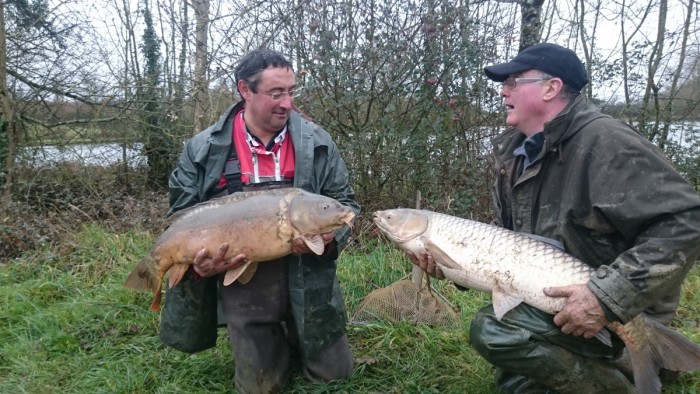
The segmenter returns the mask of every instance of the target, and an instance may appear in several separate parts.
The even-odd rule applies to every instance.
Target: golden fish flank
[[[374,212],[374,222],[386,236],[404,250],[416,254],[424,251],[431,254],[447,279],[465,287],[491,293],[494,310],[499,319],[510,310],[523,302],[549,313],[555,313],[563,308],[565,299],[547,297],[542,290],[546,287],[553,287],[587,283],[594,270],[590,266],[549,244],[525,235],[491,225],[425,210],[405,209],[393,209]],[[615,322],[607,326],[624,341],[630,354],[635,384],[640,393],[659,393],[662,388],[657,374],[661,368],[678,371],[692,371],[700,369],[700,347],[668,328],[640,314],[625,325]],[[609,333],[604,330],[596,337],[610,345]]]
[[[226,197],[198,204],[171,217],[169,227],[158,237],[150,254],[143,259],[126,279],[125,286],[132,289],[153,291],[154,297],[150,310],[159,310],[163,277],[168,274],[170,287],[179,283],[192,263],[197,252],[204,248],[212,252],[225,242],[229,245],[225,258],[229,259],[241,253],[246,255],[247,263],[227,272],[224,281],[225,286],[237,280],[246,284],[255,272],[258,262],[273,260],[291,254],[293,239],[302,239],[315,254],[323,254],[324,244],[321,235],[351,224],[355,216],[354,212],[334,199],[294,188],[253,192],[236,193]]]

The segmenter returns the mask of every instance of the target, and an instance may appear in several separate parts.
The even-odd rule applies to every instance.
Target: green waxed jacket
[[[335,234],[335,252],[330,256],[317,256],[309,254],[298,256],[288,255],[290,297],[294,318],[300,337],[302,351],[307,357],[332,344],[344,334],[346,320],[344,303],[336,275],[336,255],[346,246],[350,233],[349,229],[345,227]],[[239,103],[226,111],[215,124],[196,135],[188,141],[180,158],[178,166],[169,178],[170,202],[169,214],[209,199],[218,182],[226,161],[231,143],[233,115],[243,107]],[[349,175],[337,147],[325,130],[302,117],[293,111],[287,126],[293,143],[295,154],[294,186],[315,193],[334,198],[359,214],[360,208],[355,199],[354,191],[349,184]]]
[[[514,157],[513,150],[522,144],[525,137],[515,129],[508,130],[493,139],[493,144],[498,174],[493,193],[497,223],[507,228],[555,239],[563,243],[566,251],[598,269],[587,285],[613,316],[624,323],[643,312],[666,324],[672,319],[678,306],[682,282],[700,254],[700,197],[664,157],[661,151],[630,126],[603,114],[584,97],[577,97],[560,115],[544,125],[545,143],[536,161],[518,176],[522,156]]]

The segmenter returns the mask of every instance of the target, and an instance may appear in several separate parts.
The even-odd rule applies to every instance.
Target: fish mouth
[[[381,211],[377,211],[373,213],[373,221],[375,224],[382,232],[384,234],[393,241],[401,244],[411,240],[418,235],[414,235],[409,237],[401,237],[396,234],[389,229],[384,223],[381,217]]]
[[[355,217],[355,213],[352,211],[350,211],[340,219],[340,220],[352,229],[353,227],[353,220]]]
[[[374,223],[378,227],[383,231],[381,232],[387,233],[387,229],[383,226],[380,215],[380,211],[375,211],[372,218]]]

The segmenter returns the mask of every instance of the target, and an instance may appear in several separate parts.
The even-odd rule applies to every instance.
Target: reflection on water
[[[29,147],[21,148],[17,156],[17,164],[35,168],[48,167],[61,163],[77,163],[90,166],[107,166],[122,163],[126,160],[128,166],[134,168],[146,165],[146,160],[141,151],[144,144],[138,143],[130,144],[126,147],[120,144],[112,143],[114,144],[89,144],[58,146],[46,145],[48,146]]]

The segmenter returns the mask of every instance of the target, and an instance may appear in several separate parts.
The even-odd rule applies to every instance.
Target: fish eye
[[[321,207],[325,210],[327,210],[329,208],[329,204],[325,204]]]

